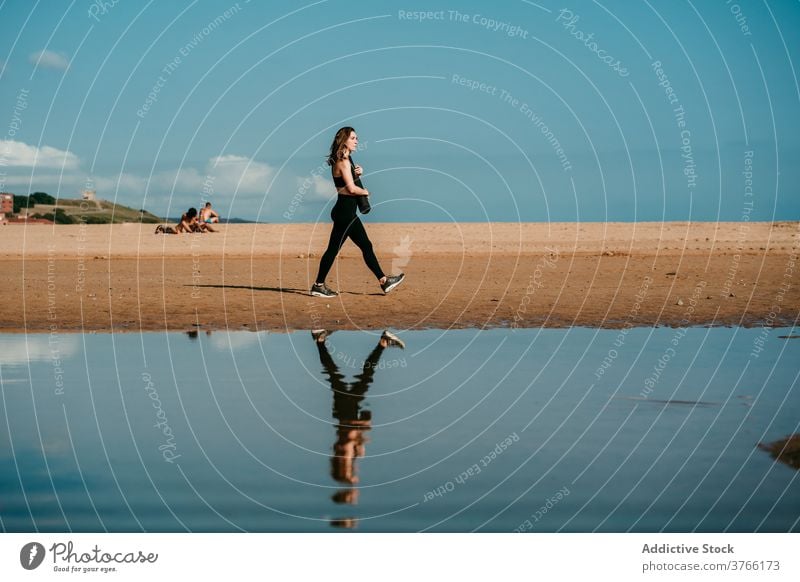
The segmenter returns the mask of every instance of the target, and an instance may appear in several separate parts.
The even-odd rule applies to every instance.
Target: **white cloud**
[[[66,175],[62,178],[59,174],[34,174],[33,178],[28,174],[11,174],[4,177],[4,182],[8,185],[28,186],[30,184],[35,188],[39,187],[57,185],[59,184],[68,186],[72,186],[78,183],[76,176]]]
[[[248,157],[233,155],[226,155],[212,158],[208,160],[203,173],[191,167],[161,172],[155,176],[154,185],[160,187],[181,192],[192,192],[199,193],[210,186],[215,194],[231,196],[235,195],[261,194],[265,192],[270,179],[274,173],[274,169],[266,163],[254,161]]]
[[[254,161],[244,156],[226,155],[209,159],[202,171],[192,167],[162,171],[154,174],[149,182],[150,194],[183,193],[198,196],[211,186],[215,195],[228,198],[252,195],[263,195],[275,170],[266,163]],[[63,174],[34,172],[33,176],[19,173],[4,176],[7,185],[29,186],[34,189],[57,186],[64,191],[62,196],[78,196],[85,186],[88,176],[79,172],[79,159],[74,154],[47,146],[41,148],[14,141],[0,142],[0,158],[4,160],[7,166],[31,167],[42,168],[54,168],[67,170]],[[110,199],[115,192],[143,195],[148,188],[148,178],[137,174],[124,173],[120,174],[100,174],[92,177],[99,198]],[[323,189],[322,185],[315,184],[315,189]]]
[[[2,182],[2,189],[19,194],[39,191],[63,198],[79,198],[84,187],[86,180],[72,174],[59,175],[50,173],[46,174],[34,173],[33,177],[29,174],[13,174],[5,176]]]
[[[118,191],[127,192],[144,193],[146,188],[146,180],[138,175],[123,173],[122,174],[106,176],[98,176],[93,179],[95,190],[99,193],[105,193],[101,198],[110,199],[110,194]]]
[[[62,168],[66,170],[73,170],[79,167],[79,158],[73,153],[48,146],[39,147],[12,140],[0,140],[0,159],[8,166],[47,168]]]
[[[49,68],[61,70],[66,70],[69,65],[69,61],[66,55],[48,50],[42,50],[30,54],[28,58],[29,62],[35,65],[45,68]]]
[[[268,182],[274,171],[268,164],[254,161],[247,157],[232,155],[227,155],[210,159],[206,169],[208,174],[214,177],[214,188],[216,192],[229,193],[239,192],[245,194],[265,193]]]
[[[151,185],[152,188],[162,189],[170,191],[174,190],[180,192],[198,192],[203,189],[203,181],[207,178],[196,169],[191,167],[187,167],[179,170],[169,170],[160,172],[154,175]]]
[[[32,361],[46,361],[56,359],[65,360],[74,356],[78,351],[78,338],[71,334],[61,334],[53,336],[57,341],[51,341],[50,334],[18,336],[7,337],[0,341],[0,365],[25,365]]]
[[[209,339],[211,344],[217,351],[229,352],[247,348],[248,347],[259,343],[261,336],[265,336],[266,332],[260,332],[238,331],[233,332],[229,331],[213,332]]]
[[[318,174],[313,174],[312,176],[304,178],[296,178],[298,192],[304,193],[306,199],[310,201],[327,201],[336,197],[337,193],[332,180]]]
[[[313,190],[315,195],[320,199],[324,200],[328,200],[337,196],[337,193],[333,181],[320,175],[315,175],[314,178]]]

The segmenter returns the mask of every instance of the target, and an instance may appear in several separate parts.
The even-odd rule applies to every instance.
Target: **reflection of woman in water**
[[[356,459],[365,455],[365,446],[369,441],[365,432],[371,429],[371,413],[367,410],[361,410],[361,404],[371,383],[383,350],[387,347],[393,346],[404,348],[404,343],[392,333],[385,331],[376,346],[364,362],[362,372],[356,377],[356,382],[346,382],[328,350],[325,341],[330,332],[326,330],[314,330],[311,335],[315,340],[322,365],[333,390],[333,416],[336,421],[336,438],[331,459],[331,477],[338,482],[345,484],[346,488],[336,492],[332,497],[334,503],[355,505],[358,500],[359,490],[352,486],[359,482],[355,463]],[[351,528],[355,526],[356,520],[351,518],[332,520],[334,526]]]

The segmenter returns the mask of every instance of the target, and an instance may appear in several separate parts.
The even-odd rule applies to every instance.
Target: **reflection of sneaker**
[[[384,293],[387,294],[395,288],[404,280],[405,276],[402,272],[401,274],[393,276],[387,276],[385,283],[381,284],[381,287]]]
[[[387,341],[387,347],[398,347],[404,349],[406,344],[398,337],[394,334],[388,331],[384,331],[381,339]]]
[[[315,283],[312,287],[310,293],[313,296],[327,298],[333,298],[339,295],[324,284],[319,284]]]
[[[312,338],[317,342],[321,343],[325,341],[332,332],[325,329],[317,329],[311,331]]]

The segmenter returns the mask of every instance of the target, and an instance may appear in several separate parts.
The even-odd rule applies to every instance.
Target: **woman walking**
[[[333,225],[327,249],[321,258],[317,278],[311,289],[311,296],[330,298],[339,295],[327,287],[325,280],[340,249],[348,237],[361,249],[365,263],[376,277],[384,293],[388,293],[398,286],[404,279],[404,274],[389,276],[384,274],[374,253],[372,244],[361,221],[356,214],[359,196],[368,196],[369,192],[355,183],[363,172],[361,167],[353,163],[350,156],[357,149],[358,137],[353,127],[343,127],[338,130],[332,143],[327,162],[331,166],[333,180],[339,197],[331,212]]]

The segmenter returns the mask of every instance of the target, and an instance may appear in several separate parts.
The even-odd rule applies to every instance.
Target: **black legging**
[[[327,276],[339,251],[348,237],[361,249],[364,260],[368,267],[379,280],[384,274],[374,253],[372,244],[362,223],[356,214],[356,201],[354,196],[340,195],[331,213],[333,225],[327,249],[321,258],[316,283],[324,283]]]
[[[324,343],[317,342],[319,357],[329,381],[333,392],[333,416],[338,422],[340,426],[352,428],[351,421],[363,420],[365,410],[361,411],[361,405],[372,382],[374,374],[384,349],[379,343],[368,356],[363,365],[362,372],[357,376],[355,382],[347,382],[342,375]]]

